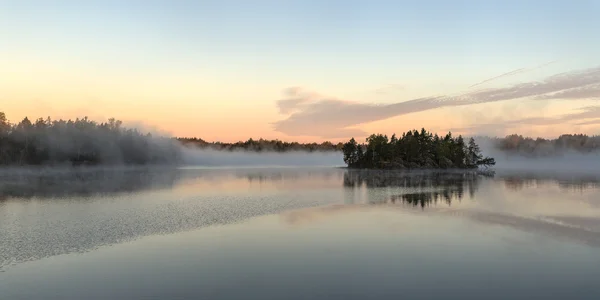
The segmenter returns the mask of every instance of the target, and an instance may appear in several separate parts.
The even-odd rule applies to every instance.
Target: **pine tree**
[[[352,138],[349,142],[345,143],[342,150],[343,152],[344,158],[343,158],[345,163],[350,167],[354,165],[358,160],[357,153],[357,144],[354,138]]]
[[[481,152],[479,147],[475,142],[474,138],[470,138],[469,141],[467,148],[467,166],[470,167],[476,167],[478,163],[482,158]]]

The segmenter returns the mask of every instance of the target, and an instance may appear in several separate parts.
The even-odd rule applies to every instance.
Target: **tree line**
[[[351,168],[398,169],[409,168],[441,168],[445,169],[452,168],[476,168],[480,166],[488,167],[495,164],[495,159],[483,156],[479,147],[472,137],[466,144],[462,136],[454,138],[451,132],[442,137],[427,131],[423,127],[422,131],[414,130],[405,132],[399,138],[394,134],[388,139],[387,135],[374,134],[366,138],[365,144],[360,144],[353,138],[342,146],[345,163]]]
[[[537,156],[548,156],[559,155],[568,151],[573,151],[581,153],[588,153],[600,150],[600,136],[590,136],[583,134],[564,134],[555,139],[551,139],[537,138],[535,139],[516,134],[512,134],[502,138],[496,138],[482,137],[477,140],[490,141],[496,149],[508,153],[534,157]]]
[[[27,117],[17,123],[10,123],[3,112],[0,112],[0,165],[35,165],[58,164],[80,165],[115,164],[163,164],[176,162],[180,157],[180,148],[172,138],[157,137],[142,133],[137,130],[123,127],[122,122],[112,118],[105,122],[99,123],[90,120],[86,117],[73,120],[56,120],[40,118],[32,122]]]
[[[310,152],[317,151],[341,151],[343,144],[342,142],[335,144],[329,141],[327,141],[320,143],[309,143],[285,142],[277,139],[273,140],[261,139],[255,140],[251,138],[245,141],[239,141],[234,143],[216,142],[208,142],[199,138],[176,138],[180,143],[187,146],[192,146],[203,149],[211,149],[223,151],[233,151],[238,150],[262,152],[263,151],[281,152],[294,151],[306,151]]]
[[[0,165],[85,164],[162,164],[179,162],[181,158],[181,145],[224,151],[240,150],[261,152],[266,151],[275,152],[298,151],[343,151],[344,160],[349,167],[358,168],[471,168],[494,165],[495,159],[482,156],[479,147],[473,139],[465,142],[462,136],[454,137],[449,133],[443,137],[423,130],[413,130],[403,133],[401,137],[373,134],[360,144],[353,138],[348,143],[333,143],[329,141],[314,143],[285,142],[280,140],[250,139],[233,143],[209,142],[199,138],[174,138],[158,137],[129,128],[124,127],[121,121],[113,119],[100,123],[90,120],[86,117],[73,120],[53,120],[49,118],[39,118],[34,121],[26,118],[17,123],[9,122],[4,113],[0,111]],[[497,149],[507,153],[516,153],[528,156],[546,156],[560,154],[571,150],[586,153],[600,150],[600,136],[589,136],[581,134],[566,134],[554,139],[534,139],[514,134],[503,138],[478,137],[478,141],[490,143]]]

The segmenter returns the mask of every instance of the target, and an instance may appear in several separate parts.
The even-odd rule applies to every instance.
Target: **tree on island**
[[[344,154],[344,162],[349,165],[353,165],[357,163],[359,160],[359,150],[358,152],[359,146],[353,137],[350,141],[344,144],[342,150]]]
[[[423,128],[421,131],[414,130],[403,133],[399,139],[395,134],[389,139],[386,135],[374,134],[366,138],[366,144],[358,144],[354,138],[342,146],[344,161],[350,168],[374,168],[383,169],[406,168],[476,168],[480,166],[488,167],[495,164],[495,159],[488,157],[483,157],[479,147],[472,137],[466,145],[462,136],[454,138],[450,132],[442,138],[436,134],[434,135]]]

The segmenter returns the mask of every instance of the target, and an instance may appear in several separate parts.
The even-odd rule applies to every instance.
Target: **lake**
[[[0,299],[404,299],[600,299],[600,173],[520,172],[501,171],[491,178],[466,172],[392,171],[361,171],[330,167],[212,168],[189,167],[185,168],[145,168],[53,170],[14,169],[0,172]]]

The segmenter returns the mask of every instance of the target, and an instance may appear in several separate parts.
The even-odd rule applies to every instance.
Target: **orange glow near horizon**
[[[99,70],[96,74],[84,68],[44,64],[21,64],[17,62],[6,65],[8,72],[0,74],[1,108],[11,122],[18,122],[26,116],[33,120],[38,118],[73,119],[86,116],[100,123],[112,117],[123,121],[127,125],[180,137],[197,137],[209,141],[235,142],[261,138],[303,142],[344,141],[351,137],[329,138],[319,138],[320,132],[315,132],[313,136],[289,136],[274,130],[273,123],[288,117],[279,113],[275,102],[282,97],[282,83],[252,80],[248,78],[228,78],[203,74],[174,74],[170,75],[125,73],[114,76],[112,70]],[[362,124],[354,126],[369,133],[398,134],[413,129],[423,128],[442,135],[452,129],[468,127],[474,122],[481,123],[540,116],[551,116],[574,112],[579,108],[595,104],[594,100],[584,100],[555,102],[547,101],[540,105],[539,101],[514,100],[503,102],[433,109]],[[552,138],[564,133],[582,133],[592,134],[600,130],[600,125],[575,125],[571,122],[549,126],[517,126],[493,134],[502,136],[506,134],[518,133],[526,136]],[[397,95],[404,97],[388,97],[386,103],[419,97],[423,97],[446,91],[446,86],[437,91],[427,88],[402,91]],[[357,96],[360,100],[383,99],[373,94],[362,97]],[[467,135],[479,132],[455,132]],[[344,89],[338,86],[331,94]],[[361,141],[365,137],[354,137]]]

